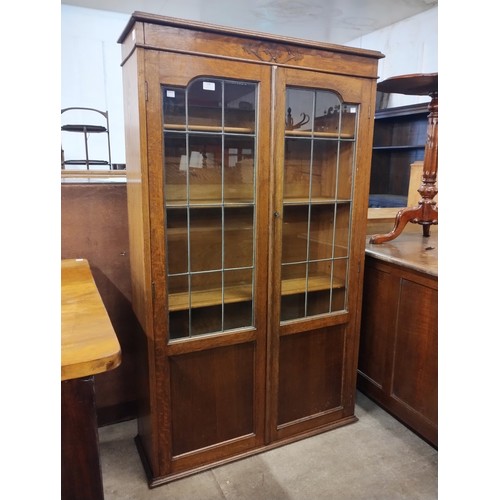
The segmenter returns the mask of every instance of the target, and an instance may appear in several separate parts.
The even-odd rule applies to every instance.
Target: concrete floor
[[[147,485],[146,478],[133,439],[136,434],[136,420],[99,428],[105,500],[289,500],[319,500],[324,499],[355,500],[438,499],[438,452],[358,391],[356,412],[359,422],[222,466],[151,489]]]

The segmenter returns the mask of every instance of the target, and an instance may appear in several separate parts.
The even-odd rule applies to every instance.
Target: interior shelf
[[[191,308],[198,308],[219,305],[222,303],[222,288],[216,288],[199,291],[191,291],[191,305],[189,302],[189,292],[173,293],[169,294],[169,311],[179,311]],[[224,303],[230,303],[243,302],[252,300],[252,284],[246,284],[244,285],[232,285],[224,287]],[[307,291],[312,292],[332,289],[344,288],[344,282],[338,279],[334,278],[332,283],[329,275],[309,275],[307,282]],[[291,295],[304,293],[306,289],[306,278],[282,279],[281,286],[282,295]]]
[[[254,200],[250,199],[225,199],[224,202],[218,200],[204,199],[199,200],[190,200],[189,204],[184,201],[167,201],[165,206],[168,208],[202,208],[239,207],[250,207],[255,204]]]
[[[300,137],[306,137],[310,138],[315,137],[320,138],[351,139],[355,139],[353,134],[333,132],[324,132],[316,131],[318,132],[313,132],[309,130],[285,130],[285,136]]]
[[[324,205],[333,204],[347,204],[351,201],[348,199],[340,199],[328,197],[315,197],[311,199],[304,197],[291,197],[287,198],[284,198],[283,203],[285,205],[299,205],[310,204],[317,205],[326,204]]]
[[[409,144],[410,145],[401,145],[379,146],[375,146],[374,145],[373,150],[383,151],[385,150],[390,151],[394,150],[415,149],[420,149],[425,148],[425,144],[417,144],[413,145]]]
[[[174,124],[164,124],[164,130],[172,131],[185,132],[205,132],[228,133],[243,134],[247,135],[256,133],[253,128],[245,127],[229,127],[201,125],[187,125],[189,126]]]

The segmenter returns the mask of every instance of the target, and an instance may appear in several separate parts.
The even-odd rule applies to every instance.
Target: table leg
[[[90,376],[61,382],[61,500],[104,500],[98,436],[97,419],[95,408],[94,377]]]

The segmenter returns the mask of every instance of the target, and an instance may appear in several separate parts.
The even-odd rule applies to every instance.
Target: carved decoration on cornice
[[[292,60],[299,61],[303,58],[303,54],[298,54],[294,52],[289,48],[285,48],[277,44],[260,42],[261,43],[247,43],[243,45],[244,51],[255,56],[262,61],[280,64],[284,64]]]

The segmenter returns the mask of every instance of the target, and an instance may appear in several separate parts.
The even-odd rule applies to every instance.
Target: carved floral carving
[[[278,64],[284,64],[292,60],[297,61],[302,60],[303,55],[295,53],[289,48],[282,47],[278,45],[270,43],[249,43],[243,45],[244,51],[255,56],[263,62],[270,62]]]

